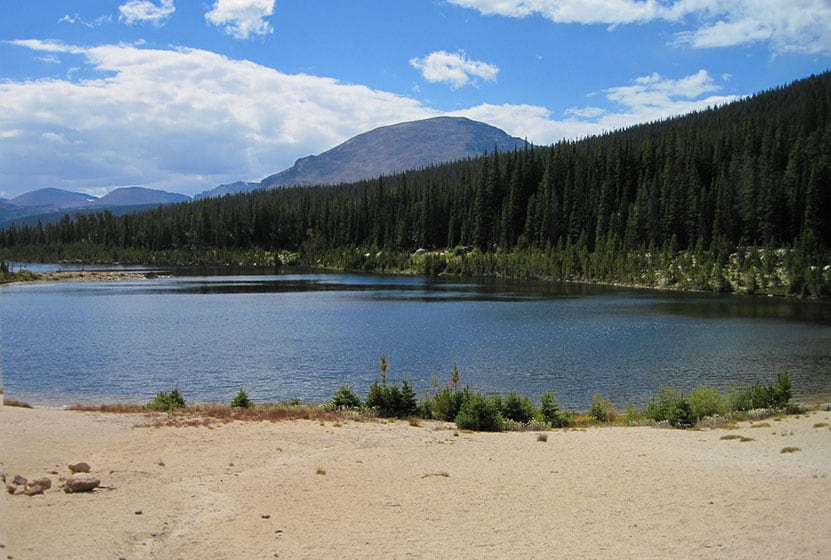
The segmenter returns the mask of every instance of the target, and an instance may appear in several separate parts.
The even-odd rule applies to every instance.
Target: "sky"
[[[139,186],[192,195],[235,180],[256,181],[289,167],[299,158],[323,152],[357,134],[389,124],[444,115],[463,116],[488,123],[537,145],[548,145],[724,104],[831,68],[831,0],[32,0],[0,0],[0,199],[51,186],[100,196],[118,187]]]

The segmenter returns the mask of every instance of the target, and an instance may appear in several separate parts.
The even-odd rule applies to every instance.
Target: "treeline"
[[[406,255],[421,249],[442,254],[415,260],[422,272],[543,276],[557,279],[634,280],[658,276],[656,282],[689,281],[689,269],[700,268],[698,283],[708,289],[735,288],[729,276],[742,273],[741,267],[730,268],[730,260],[739,258],[746,267],[768,267],[783,293],[826,295],[831,291],[831,277],[822,267],[828,264],[831,244],[831,73],[826,73],[722,107],[578,141],[565,141],[549,147],[531,147],[346,185],[271,190],[162,207],[152,211],[116,217],[109,213],[69,216],[54,224],[8,228],[0,233],[0,250],[9,257],[20,258],[193,263],[206,262],[271,263],[281,252],[293,262],[354,268],[399,269],[415,265]]]

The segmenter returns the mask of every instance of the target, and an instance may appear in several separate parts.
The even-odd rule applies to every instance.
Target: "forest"
[[[0,260],[272,266],[297,265],[356,270],[509,277],[596,282],[668,288],[825,297],[831,293],[831,73],[827,72],[723,106],[588,138],[500,153],[496,149],[480,157],[344,185],[282,188],[164,206],[153,210],[120,216],[107,213],[67,215],[57,223],[8,227],[0,232]]]

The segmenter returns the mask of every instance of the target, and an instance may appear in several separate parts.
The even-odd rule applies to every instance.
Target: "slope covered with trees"
[[[577,141],[564,141],[549,147],[525,147],[504,154],[496,150],[482,157],[347,185],[278,189],[186,203],[119,218],[106,213],[64,218],[59,224],[31,227],[11,227],[0,233],[0,250],[5,258],[67,259],[191,263],[230,262],[267,264],[280,261],[354,269],[395,270],[412,269],[419,272],[509,276],[627,283],[681,288],[818,295],[831,293],[831,125],[831,73],[825,73],[721,107]]]

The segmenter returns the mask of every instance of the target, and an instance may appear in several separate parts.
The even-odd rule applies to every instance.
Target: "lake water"
[[[313,273],[177,275],[173,277],[131,281],[11,285],[0,287],[0,364],[6,397],[41,404],[148,402],[157,392],[177,387],[189,402],[229,402],[241,386],[257,402],[295,399],[316,402],[327,401],[338,386],[348,383],[363,395],[378,373],[379,356],[385,355],[389,362],[388,378],[396,382],[405,377],[419,390],[429,389],[435,376],[443,384],[457,363],[464,383],[487,392],[517,391],[536,400],[543,391],[554,391],[563,407],[587,408],[595,391],[610,397],[617,406],[644,404],[660,385],[673,385],[686,391],[703,382],[724,389],[741,383],[773,380],[777,372],[789,371],[797,398],[831,400],[831,304],[757,297],[675,293],[524,282],[429,279],[419,277]]]

